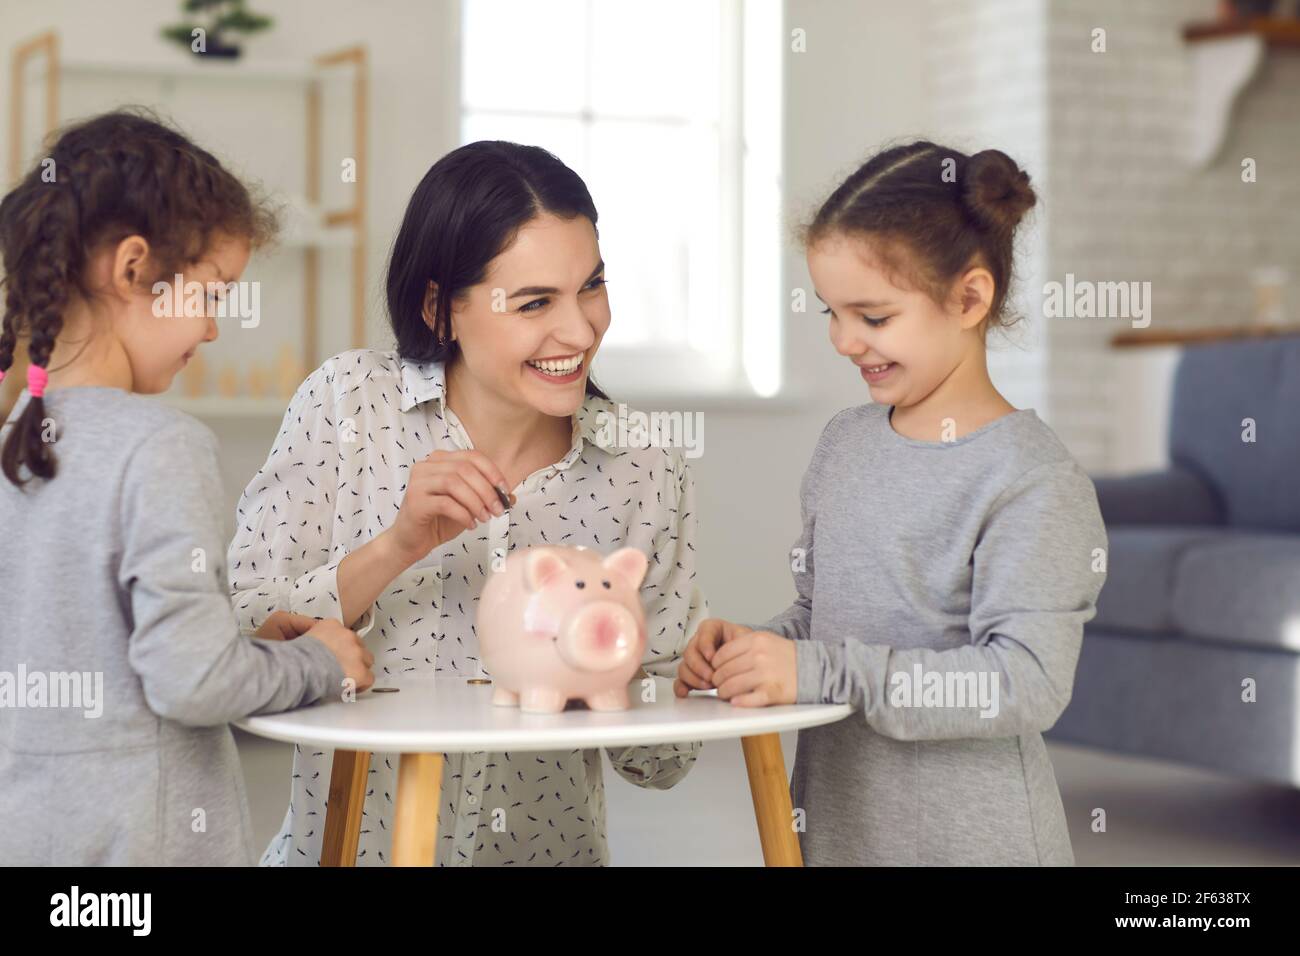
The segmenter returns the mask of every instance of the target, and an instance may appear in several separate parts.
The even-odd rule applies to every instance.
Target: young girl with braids
[[[120,865],[252,865],[252,833],[230,720],[295,707],[339,692],[345,677],[369,687],[371,656],[340,622],[285,616],[259,636],[303,637],[275,642],[242,636],[227,596],[216,439],[192,417],[140,396],[164,391],[200,344],[218,337],[213,317],[176,315],[156,306],[181,299],[173,284],[235,282],[274,221],[214,157],[168,127],[134,112],[113,112],[64,131],[46,157],[0,203],[0,235],[5,291],[0,372],[9,372],[20,337],[28,344],[27,387],[0,433],[0,528],[0,781],[0,860],[7,864]]]
[[[801,485],[802,531],[791,555],[798,598],[787,610],[755,628],[716,619],[702,623],[685,653],[675,692],[716,687],[719,696],[741,706],[799,703],[850,703],[856,713],[839,722],[800,732],[791,790],[805,863],[840,865],[1072,864],[1073,858],[1063,807],[1042,735],[1069,702],[1082,633],[1103,583],[1106,539],[1093,484],[1032,409],[1015,409],[993,386],[986,367],[985,335],[1004,320],[1016,224],[1036,200],[1027,175],[1005,153],[989,149],[972,156],[924,141],[884,150],[860,167],[824,202],[804,234],[809,271],[830,323],[830,342],[866,382],[872,402],[839,412],[823,430]]]

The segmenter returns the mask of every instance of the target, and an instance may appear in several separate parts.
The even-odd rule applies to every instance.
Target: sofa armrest
[[[1103,519],[1107,525],[1213,525],[1223,523],[1223,509],[1214,492],[1205,482],[1190,471],[1174,467],[1167,470],[1125,476],[1093,478]]]

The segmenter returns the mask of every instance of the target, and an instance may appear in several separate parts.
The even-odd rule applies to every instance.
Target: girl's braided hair
[[[0,254],[3,258],[4,315],[0,335],[0,376],[9,371],[20,336],[26,339],[31,365],[46,368],[68,309],[75,300],[94,297],[86,282],[87,262],[100,249],[113,247],[127,236],[138,235],[147,240],[153,281],[173,275],[202,257],[216,233],[247,238],[254,247],[270,240],[276,229],[275,215],[211,154],[145,110],[123,108],[65,127],[47,154],[0,202]],[[24,465],[33,477],[53,478],[57,465],[50,444],[41,439],[44,399],[33,396],[10,430],[0,455],[4,476],[20,487],[29,479],[19,476]]]

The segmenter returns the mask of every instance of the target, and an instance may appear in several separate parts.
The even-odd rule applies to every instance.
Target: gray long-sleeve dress
[[[283,710],[311,702],[341,686],[343,672],[330,650],[312,637],[277,643],[241,635],[227,592],[220,510],[223,506],[215,437],[196,420],[154,401],[108,387],[78,387],[47,392],[46,409],[59,466],[54,480],[30,482],[22,491],[0,476],[0,775],[0,865],[252,865],[254,849],[241,769],[228,722],[250,714]],[[19,415],[29,399],[24,391],[10,418]]]
[[[825,427],[801,485],[802,531],[791,555],[798,598],[787,610],[757,627],[797,641],[797,702],[851,703],[857,712],[838,723],[800,731],[791,796],[805,828],[800,837],[806,864],[967,865],[1073,864],[1073,857],[1062,803],[1041,733],[1052,726],[1069,701],[1085,622],[1092,618],[1105,575],[1106,535],[1092,483],[1033,410],[1018,410],[951,442],[925,442],[901,436],[889,424],[890,405],[871,404],[843,410]]]

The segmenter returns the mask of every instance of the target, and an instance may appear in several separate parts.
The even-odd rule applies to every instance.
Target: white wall
[[[1047,405],[1046,344],[1035,290],[1041,288],[1051,196],[1048,164],[1046,74],[1046,19],[1041,0],[930,0],[928,6],[927,97],[933,140],[971,154],[992,147],[1006,152],[1028,173],[1039,198],[1036,208],[1024,219],[1018,231],[1015,270],[1007,309],[1021,319],[1011,328],[989,337],[989,370],[995,384],[1014,406],[1036,408],[1045,421],[1051,418]]]
[[[1291,270],[1285,296],[1293,323],[1300,284],[1300,181],[1294,159],[1300,152],[1300,114],[1294,94],[1300,82],[1300,59],[1285,51],[1267,52],[1259,74],[1241,95],[1220,155],[1206,169],[1191,168],[1184,157],[1193,111],[1190,55],[1180,33],[1185,23],[1213,18],[1217,4],[1208,0],[932,0],[930,30],[935,83],[930,101],[939,133],[966,149],[997,145],[1023,161],[1040,191],[1040,203],[1022,245],[1020,299],[1027,352],[1006,352],[990,366],[1014,403],[1036,407],[1085,467],[1100,472],[1161,455],[1132,447],[1136,435],[1149,442],[1165,403],[1151,398],[1151,388],[1168,389],[1168,378],[1135,392],[1108,342],[1115,333],[1132,329],[1132,318],[1043,318],[1042,286],[1045,281],[1151,282],[1151,330],[1246,323],[1253,309],[1252,270],[1274,264]],[[1258,182],[1243,183],[1240,163],[1245,156],[1257,160]],[[1092,52],[1092,30],[1106,30],[1106,52]]]
[[[1240,96],[1221,153],[1206,169],[1192,169],[1182,157],[1193,110],[1189,52],[1180,35],[1184,23],[1213,18],[1214,0],[1071,0],[1047,4],[1050,174],[1054,187],[1047,274],[1061,282],[1067,273],[1094,280],[1150,281],[1153,301],[1150,330],[1244,324],[1251,319],[1254,297],[1250,273],[1259,266],[1278,265],[1289,268],[1288,321],[1296,323],[1300,289],[1300,113],[1300,59],[1287,50],[1266,51],[1260,73]],[[1120,457],[1117,436],[1125,420],[1156,414],[1153,404],[1114,387],[1115,354],[1105,346],[1112,334],[1131,328],[1127,319],[1053,319],[1050,367],[1051,411],[1061,435],[1087,466],[1104,470]],[[1107,28],[1107,52],[1090,53],[1089,34],[1093,27]],[[1258,182],[1243,183],[1240,163],[1247,156],[1257,160]]]

